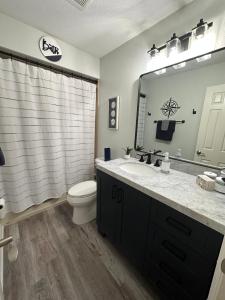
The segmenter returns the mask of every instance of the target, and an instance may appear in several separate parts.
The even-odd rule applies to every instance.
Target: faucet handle
[[[144,162],[144,156],[147,154],[143,154],[137,153],[138,156],[140,156],[139,162]]]
[[[160,167],[160,166],[162,162],[162,160],[161,159],[157,159],[154,165],[156,167]]]

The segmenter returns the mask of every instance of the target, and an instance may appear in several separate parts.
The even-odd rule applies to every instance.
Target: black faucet
[[[145,156],[147,156],[146,164],[151,164],[151,158],[152,152],[148,152],[150,153],[146,153]]]
[[[151,164],[152,162],[151,157],[152,155],[156,155],[161,152],[162,152],[161,150],[157,150],[151,151],[151,150],[148,152],[144,152],[146,153],[141,152],[144,154],[137,153],[137,155],[141,156],[140,157],[139,161],[142,162],[146,161],[144,159],[144,157],[147,157],[146,164]]]
[[[152,151],[150,151],[144,155],[147,156],[146,164],[151,164],[152,162],[152,155],[156,155],[161,152],[163,151],[160,150],[156,150]]]

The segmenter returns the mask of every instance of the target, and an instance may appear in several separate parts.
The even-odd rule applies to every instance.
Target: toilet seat
[[[96,182],[92,180],[88,180],[90,181],[86,181],[76,184],[69,189],[68,193],[68,197],[69,197],[71,202],[79,204],[80,203],[82,203],[89,202],[91,197],[95,196],[97,187]]]
[[[76,184],[69,189],[67,196],[67,200],[69,204],[73,207],[73,213],[72,222],[75,224],[79,225],[87,223],[95,219],[96,217],[96,195],[97,185],[95,181],[91,180],[82,182]]]

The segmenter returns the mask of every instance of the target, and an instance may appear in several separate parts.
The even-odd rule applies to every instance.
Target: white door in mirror
[[[195,154],[195,161],[203,162],[204,163],[221,167],[225,167],[225,84],[213,86],[207,88],[206,93],[201,119],[198,135],[197,144]]]

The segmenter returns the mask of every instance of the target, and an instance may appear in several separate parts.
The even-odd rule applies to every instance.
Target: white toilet
[[[73,208],[73,215],[72,219],[73,223],[79,225],[90,222],[92,220],[96,218],[96,182],[92,180],[88,180],[90,181],[85,181],[77,184],[71,187],[68,192],[67,199],[69,203]]]

